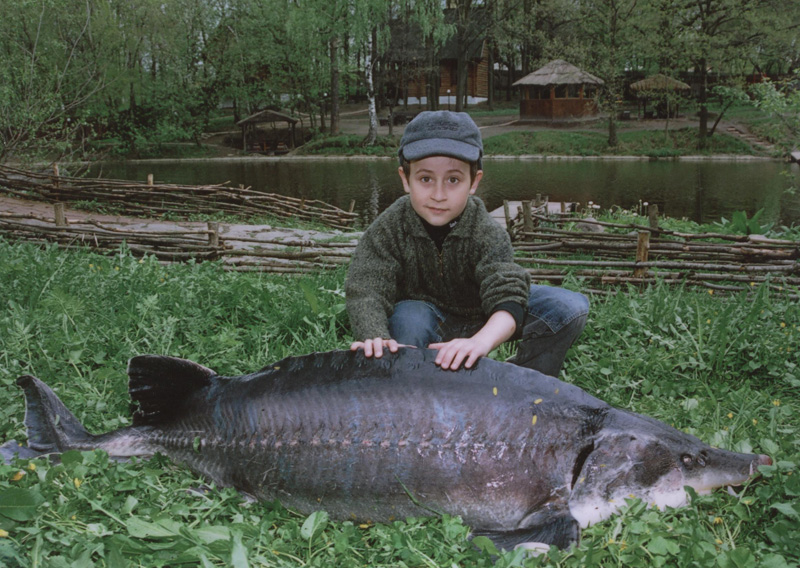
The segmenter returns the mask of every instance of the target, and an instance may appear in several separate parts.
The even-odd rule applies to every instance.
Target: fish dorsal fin
[[[135,356],[128,362],[129,392],[132,401],[137,407],[133,414],[134,426],[153,425],[174,418],[185,402],[193,393],[211,384],[211,377],[216,376],[214,371],[191,361],[173,357],[154,355]]]
[[[70,448],[75,443],[86,440],[90,435],[76,418],[45,383],[30,375],[26,375],[17,379],[17,383],[24,392],[26,403],[25,423],[28,436],[28,447],[44,454],[63,451]]]

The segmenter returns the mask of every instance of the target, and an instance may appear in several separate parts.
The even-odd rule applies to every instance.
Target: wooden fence
[[[509,228],[514,234],[513,244],[519,263],[526,268],[535,282],[559,284],[568,278],[581,279],[589,290],[602,293],[621,285],[646,285],[658,282],[691,285],[724,292],[746,290],[755,284],[767,283],[774,290],[800,299],[800,243],[788,240],[768,239],[757,235],[685,234],[659,228],[657,216],[651,215],[648,226],[607,223],[565,215],[545,215],[531,210],[510,220]],[[63,203],[55,203],[53,218],[0,213],[0,236],[10,240],[24,240],[42,243],[50,242],[66,248],[87,247],[104,252],[116,252],[123,243],[137,256],[152,255],[165,262],[220,259],[227,270],[301,273],[347,265],[359,235],[351,232],[342,239],[312,239],[288,236],[274,237],[249,237],[229,230],[221,231],[218,222],[187,228],[174,224],[162,224],[165,229],[115,226],[94,221],[66,220],[63,214]],[[580,225],[604,229],[599,231],[568,230],[564,227],[577,221]]]
[[[245,187],[234,188],[225,184],[200,186],[154,183],[151,175],[146,183],[117,180],[60,176],[57,164],[52,174],[38,173],[0,166],[0,192],[18,197],[49,202],[94,202],[112,209],[122,215],[149,216],[168,214],[174,218],[184,219],[197,214],[229,214],[241,217],[255,217],[267,215],[317,222],[329,227],[341,229],[352,229],[359,216],[353,212],[353,202],[349,212],[318,200],[309,200],[256,191]]]
[[[688,284],[721,291],[740,291],[767,281],[773,290],[797,296],[800,285],[800,243],[795,241],[771,239],[758,235],[736,235],[711,233],[689,234],[659,228],[657,208],[651,207],[647,225],[609,223],[560,215],[544,215],[531,208],[510,221],[508,228],[512,233],[518,262],[526,267],[534,280],[558,284],[570,276],[596,288],[628,284],[645,285],[659,281],[669,284]],[[584,230],[566,230],[564,225],[582,225]]]

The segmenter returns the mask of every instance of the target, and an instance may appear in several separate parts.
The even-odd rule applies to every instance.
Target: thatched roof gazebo
[[[635,82],[630,85],[630,89],[635,93],[638,99],[643,101],[644,111],[645,118],[650,118],[654,114],[652,110],[648,117],[647,106],[647,101],[652,98],[658,99],[661,101],[657,110],[658,114],[669,117],[671,112],[676,115],[678,108],[677,103],[671,110],[670,105],[670,95],[690,90],[692,88],[688,84],[659,73]]]
[[[523,96],[520,102],[520,116],[521,120],[532,119],[547,119],[552,120],[576,118],[595,115],[598,111],[593,98],[594,89],[603,84],[603,80],[563,60],[554,60],[512,84],[523,89]]]
[[[295,126],[299,120],[291,116],[272,110],[267,109],[258,112],[237,122],[237,125],[241,127],[242,131],[243,150],[282,152],[284,147],[287,152],[295,147]],[[251,144],[248,148],[248,134],[254,134],[258,124],[267,123],[275,123],[278,122],[286,122],[292,132],[288,138],[288,147],[283,141],[275,149],[267,148],[262,141],[256,139],[255,141],[251,140]]]

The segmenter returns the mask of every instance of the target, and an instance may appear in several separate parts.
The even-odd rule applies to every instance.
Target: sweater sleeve
[[[358,341],[378,337],[389,339],[388,319],[392,312],[396,300],[398,273],[400,269],[400,263],[382,243],[387,243],[386,239],[381,238],[382,227],[377,224],[367,229],[360,240],[353,254],[345,284],[346,306],[353,332],[354,339]]]
[[[486,229],[486,233],[495,233],[485,240],[486,249],[481,252],[476,268],[476,276],[480,284],[480,292],[482,308],[484,313],[491,314],[498,310],[498,306],[509,303],[517,304],[523,314],[527,304],[530,291],[530,277],[526,270],[513,260],[513,249],[507,234],[498,226],[489,225]],[[515,310],[511,313],[516,317],[520,312]]]

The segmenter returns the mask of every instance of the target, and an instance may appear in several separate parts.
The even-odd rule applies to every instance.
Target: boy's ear
[[[478,170],[472,183],[469,194],[471,195],[475,194],[476,191],[481,180],[483,176],[483,170]]]
[[[407,177],[406,176],[405,172],[402,166],[398,168],[398,172],[402,182],[404,190],[406,193],[410,193],[410,189]]]

